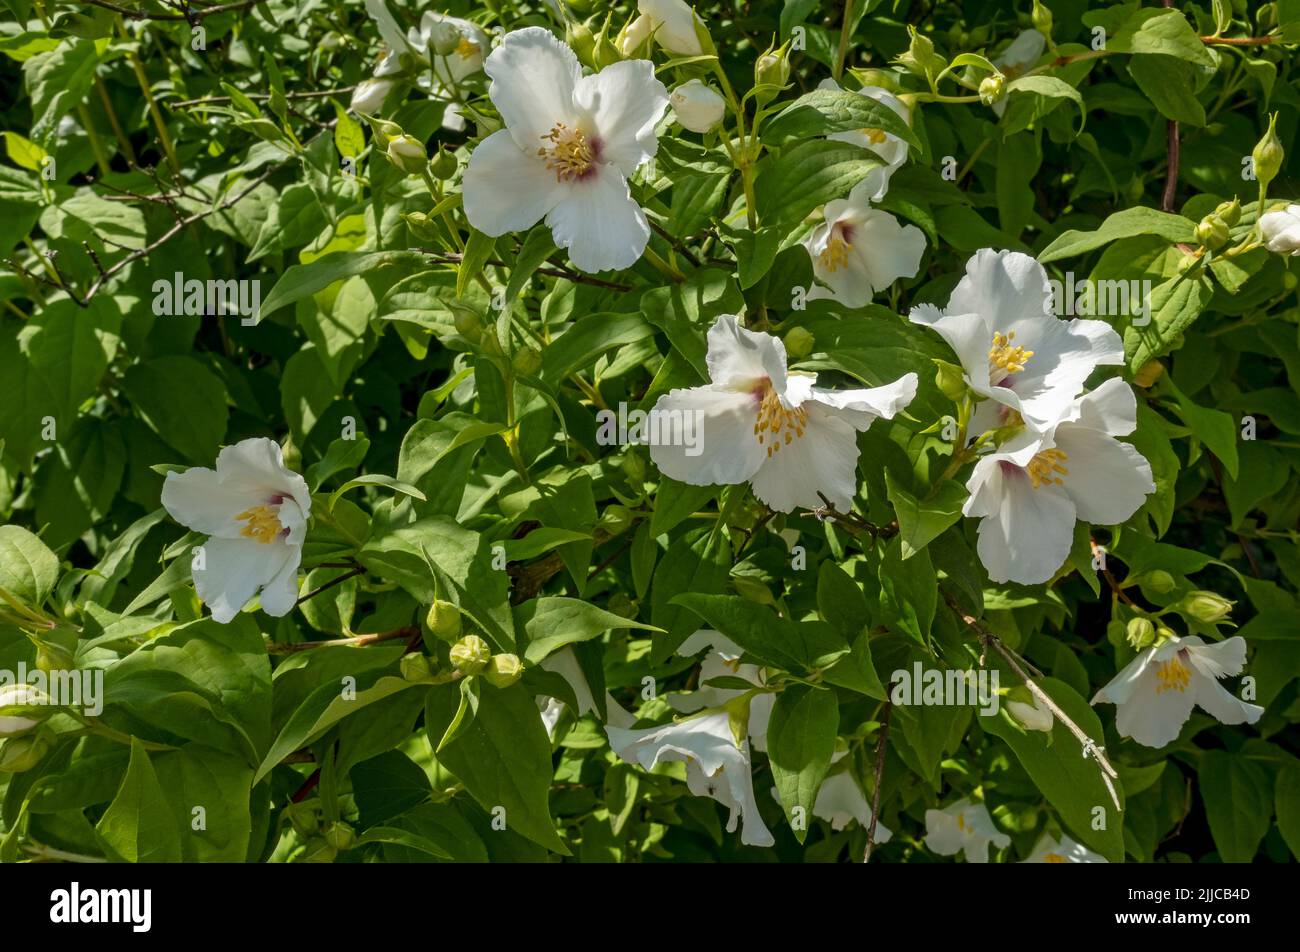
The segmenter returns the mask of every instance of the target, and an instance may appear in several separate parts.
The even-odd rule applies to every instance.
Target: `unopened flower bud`
[[[542,361],[542,356],[539,350],[531,346],[524,346],[517,350],[512,357],[512,366],[516,374],[523,376],[532,376],[540,368]]]
[[[595,58],[597,40],[588,25],[574,19],[566,25],[566,42],[575,53],[582,64],[597,69]]]
[[[807,358],[813,351],[815,343],[814,334],[802,327],[794,327],[782,338],[788,356],[795,359]]]
[[[771,101],[788,82],[791,68],[789,60],[789,52],[790,42],[788,41],[778,48],[770,48],[760,56],[755,63],[754,78],[756,87],[768,86],[768,89],[756,91],[754,97],[762,105]]]
[[[335,849],[339,851],[345,851],[352,848],[356,841],[356,836],[352,827],[348,824],[341,821],[335,821],[327,826],[323,832],[326,842]]]
[[[496,688],[505,688],[515,683],[521,678],[523,671],[523,665],[517,655],[505,653],[492,656],[487,667],[482,674],[483,679]]]
[[[31,769],[37,765],[53,747],[56,739],[52,732],[44,729],[36,733],[8,738],[0,747],[0,772],[20,773]]]
[[[356,86],[352,94],[349,107],[352,112],[361,115],[373,114],[379,110],[389,93],[395,85],[395,81],[384,78],[364,80]]]
[[[462,631],[461,612],[455,604],[443,600],[435,599],[427,614],[426,623],[431,633],[437,638],[448,643],[455,643],[460,636]]]
[[[483,639],[475,635],[469,635],[460,639],[450,650],[450,660],[453,666],[464,675],[474,675],[482,672],[489,662],[491,657],[490,647]]]
[[[477,343],[482,335],[482,322],[478,314],[468,308],[462,308],[453,307],[455,329],[459,335],[472,343]]]
[[[1167,594],[1175,588],[1176,582],[1173,576],[1165,570],[1157,569],[1146,573],[1142,580],[1143,586],[1154,594]]]
[[[404,135],[403,129],[394,122],[367,117],[374,136],[374,147],[378,152],[386,149],[390,140]]]
[[[999,72],[990,75],[980,82],[979,93],[981,102],[986,106],[990,106],[1002,99],[1005,94],[1005,76]]]
[[[897,93],[901,88],[898,81],[898,75],[892,70],[873,68],[851,70],[852,74],[856,77],[864,88],[878,88],[886,90],[892,93]]]
[[[301,836],[306,837],[315,833],[319,827],[319,817],[316,807],[312,804],[305,802],[290,802],[286,807],[285,811],[294,829]]]
[[[36,666],[40,671],[49,672],[71,670],[75,667],[74,655],[71,651],[62,645],[42,640],[37,646],[36,661]]]
[[[428,159],[424,144],[410,135],[403,134],[389,140],[385,153],[390,162],[400,171],[409,175],[419,175],[424,169]]]
[[[1031,16],[1031,22],[1034,28],[1050,41],[1053,27],[1053,17],[1051,11],[1039,0],[1034,0]]]
[[[634,521],[634,514],[625,506],[615,504],[606,507],[597,523],[596,527],[604,530],[612,535],[618,535],[625,531]]]
[[[1241,204],[1239,198],[1234,196],[1234,199],[1230,202],[1224,202],[1218,205],[1214,211],[1214,215],[1221,219],[1230,227],[1234,227],[1239,223],[1242,211]]]
[[[1212,624],[1224,620],[1230,613],[1232,608],[1235,603],[1214,592],[1202,590],[1197,590],[1186,596],[1179,604],[1179,610],[1199,621]]]
[[[54,711],[49,705],[49,699],[45,694],[29,684],[19,682],[0,687],[0,737],[12,737],[24,734],[35,728],[43,718]]]
[[[936,371],[935,383],[938,388],[946,397],[956,403],[961,401],[967,394],[968,388],[964,378],[964,372],[961,367],[943,360],[935,359]]]
[[[1228,240],[1230,236],[1228,225],[1216,215],[1212,214],[1203,218],[1196,227],[1194,234],[1196,239],[1199,244],[1212,251],[1221,248]]]
[[[1154,623],[1147,617],[1134,617],[1128,623],[1126,629],[1126,640],[1135,650],[1140,651],[1154,643],[1156,636],[1156,629]]]
[[[1276,176],[1282,165],[1284,158],[1284,151],[1276,133],[1277,113],[1272,113],[1266,133],[1256,145],[1252,154],[1255,175],[1262,189],[1266,189],[1268,185]]]
[[[462,38],[462,34],[455,24],[445,20],[441,20],[433,24],[429,39],[429,45],[435,54],[442,57],[448,57],[457,51]]]
[[[459,167],[459,161],[455,155],[446,151],[440,144],[438,150],[429,162],[429,171],[433,178],[440,180],[447,180],[453,178]]]
[[[1155,641],[1153,646],[1158,648],[1169,640],[1176,637],[1176,633],[1169,627],[1162,625],[1156,625],[1156,633]]]
[[[423,212],[408,212],[401,215],[412,235],[418,240],[424,242],[433,242],[441,239],[441,233],[434,222]]]
[[[1284,207],[1279,207],[1260,216],[1258,223],[1260,236],[1269,251],[1294,257],[1300,255],[1300,204],[1290,204]],[[1295,278],[1288,270],[1284,276]]]
[[[696,78],[678,86],[671,92],[669,100],[678,122],[687,130],[699,133],[705,133],[716,127],[722,120],[726,110],[726,103],[723,97],[712,87]]]
[[[1032,731],[1050,732],[1054,724],[1054,714],[1040,703],[1027,688],[1018,687],[1009,692],[1005,702],[1009,713],[1024,729]]]
[[[433,675],[433,668],[428,657],[419,653],[411,653],[405,655],[400,659],[399,668],[402,678],[407,681],[414,682],[428,681]]]

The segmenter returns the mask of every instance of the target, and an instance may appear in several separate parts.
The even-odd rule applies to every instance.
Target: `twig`
[[[854,512],[840,512],[822,492],[816,493],[825,505],[813,511],[813,515],[820,520],[831,519],[852,529],[864,531],[877,538],[890,538],[898,533],[899,527],[896,520],[884,526],[879,526],[866,520]]]
[[[240,10],[255,6],[266,0],[242,0],[198,10],[191,9],[187,14],[161,14],[147,13],[116,4],[108,0],[85,0],[88,4],[112,11],[126,18],[138,21],[170,21],[191,22],[221,13]]]
[[[419,627],[409,626],[387,632],[371,633],[345,638],[326,640],[289,643],[271,642],[267,644],[267,654],[280,655],[293,654],[312,649],[335,646],[363,647],[387,641],[421,636]]]
[[[83,307],[104,284],[106,280],[122,270],[134,261],[147,256],[186,227],[210,215],[226,209],[239,202],[278,170],[281,166],[272,166],[252,181],[248,187],[233,197],[210,209],[196,213],[178,222],[160,237],[145,247],[132,252],[112,265],[95,280],[87,290],[81,302]]]
[[[884,704],[883,715],[875,752],[873,801],[870,822],[867,833],[867,841],[864,853],[863,864],[869,862],[874,846],[874,839],[881,805],[883,769],[892,711],[892,701],[886,700]]]
[[[334,96],[339,96],[352,93],[357,87],[354,85],[335,89],[293,92],[286,92],[283,96],[288,100],[327,98]],[[179,108],[200,105],[211,105],[229,103],[232,97],[226,96],[215,96],[179,101],[164,101],[170,108]],[[247,93],[248,98],[255,100],[267,100],[271,98],[270,94]]]
[[[965,612],[951,595],[944,591],[945,601],[956,615],[978,634],[982,644],[997,651],[1012,670],[1022,680],[1041,706],[1047,708],[1082,744],[1084,758],[1091,756],[1098,765],[1103,781],[1117,810],[1123,809],[1113,783],[1118,774],[1105,755],[1103,747],[1091,739],[1055,702],[1033,679],[997,635],[972,616]]]
[[[364,574],[365,570],[362,566],[355,566],[348,571],[332,579],[300,597],[294,605],[298,605],[310,599],[323,592],[341,584],[346,581],[359,575]]]
[[[1206,36],[1199,37],[1204,45],[1253,46],[1268,45],[1277,41],[1276,37],[1271,36],[1234,38]]]
[[[552,268],[540,267],[536,269],[536,273],[555,277],[561,277],[576,283],[584,284],[622,292],[632,290],[632,286],[612,281],[608,281],[577,272],[552,262]],[[434,258],[436,263],[459,264],[463,257],[460,253],[433,251],[426,249],[415,249]],[[489,259],[483,264],[500,267],[508,267],[507,263],[496,259]]]
[[[1179,126],[1176,120],[1168,119],[1166,128],[1167,174],[1162,200],[1162,210],[1168,213],[1174,213],[1180,157]],[[1163,6],[1167,8],[1173,8],[1173,0],[1163,0]]]

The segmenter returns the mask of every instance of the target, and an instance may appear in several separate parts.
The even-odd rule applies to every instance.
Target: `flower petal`
[[[1001,251],[986,248],[978,251],[968,260],[965,274],[955,288],[945,309],[948,314],[978,313],[984,317],[991,330],[1005,330],[1006,326],[1023,319],[1050,316],[1051,291],[1045,270],[1034,258],[1019,252]]]
[[[765,454],[754,433],[758,416],[758,404],[752,394],[713,385],[669,391],[656,402],[653,413],[665,419],[664,414],[680,414],[684,424],[678,432],[688,433],[687,426],[694,425],[695,440],[690,446],[685,439],[674,445],[666,443],[651,443],[650,454],[652,460],[666,476],[691,485],[738,484],[751,479],[762,464]]]
[[[183,472],[167,472],[161,494],[161,501],[170,516],[181,525],[206,535],[232,539],[240,537],[243,523],[235,519],[235,515],[258,503],[248,493],[224,484],[215,470],[195,466]]]
[[[933,305],[923,304],[912,308],[908,316],[912,323],[932,328],[950,345],[965,372],[965,377],[970,386],[979,393],[987,395],[990,390],[988,353],[993,333],[989,322],[984,314],[978,312],[946,313]]]
[[[1155,488],[1149,463],[1134,447],[1096,430],[1073,424],[1062,424],[1055,431],[1056,448],[1067,454],[1063,488],[1073,501],[1078,518],[1094,524],[1117,525],[1132,516]]]
[[[1049,580],[1068,556],[1072,544],[1075,510],[1073,502],[1060,487],[1043,485],[1035,490],[1026,471],[1009,463],[990,458],[977,464],[977,470],[987,463],[998,469],[998,473],[989,473],[979,499],[984,504],[992,503],[996,508],[979,523],[977,552],[993,582],[1013,581],[1023,584],[1037,584]],[[973,491],[966,505],[971,508],[977,494]]]
[[[530,27],[510,32],[484,62],[484,69],[491,78],[489,95],[519,147],[526,152],[540,148],[542,138],[559,122],[571,123],[574,119],[574,89],[581,75],[581,67],[574,52],[547,30],[540,27]]]
[[[814,510],[826,506],[819,493],[824,494],[831,503],[841,510],[849,509],[857,489],[857,466],[859,451],[854,428],[835,414],[839,412],[810,401],[806,406],[808,416],[803,435],[782,443],[767,456],[751,481],[755,495],[774,510],[788,513],[799,507]]]
[[[254,497],[289,496],[295,501],[305,517],[310,513],[310,494],[304,478],[284,465],[282,451],[278,443],[268,438],[250,438],[222,448],[216,460],[216,470],[223,484]]]
[[[916,373],[909,373],[890,383],[876,388],[836,391],[813,387],[811,391],[811,399],[824,406],[836,411],[834,415],[860,431],[864,431],[878,418],[890,419],[911,402],[917,392],[918,380]]]
[[[614,165],[597,165],[594,173],[572,186],[545,217],[557,246],[567,249],[572,262],[580,270],[590,273],[631,267],[643,254],[649,239],[650,229],[643,211],[631,196],[627,180]]]
[[[528,153],[521,149],[508,131],[500,130],[485,138],[471,155],[462,186],[465,213],[471,225],[480,231],[494,237],[531,228],[572,191],[572,186],[560,181],[535,152]]]
[[[193,581],[201,601],[210,607],[213,619],[222,624],[230,622],[257,591],[265,586],[273,586],[270,595],[273,608],[283,607],[286,578],[292,574],[294,587],[293,598],[296,599],[296,571],[301,559],[301,547],[278,541],[264,544],[252,539],[211,538],[203,544],[204,568],[193,570]],[[278,614],[282,615],[292,608],[292,603]]]
[[[787,390],[787,357],[783,341],[773,335],[748,330],[741,326],[738,315],[721,315],[707,333],[708,346],[706,362],[711,382],[716,385],[731,387],[746,387],[767,377],[778,394]]]
[[[614,163],[629,179],[639,166],[654,156],[657,150],[655,127],[662,117],[668,104],[668,91],[655,76],[653,64],[647,60],[625,60],[611,65],[592,75],[582,77],[576,84],[574,98],[577,105],[587,113],[599,142],[601,161]]]
[[[1148,667],[1140,681],[1136,684],[1127,701],[1118,706],[1116,726],[1120,734],[1146,746],[1156,748],[1162,747],[1175,740],[1189,717],[1197,698],[1197,692],[1189,688],[1181,690],[1176,688],[1160,691],[1154,667]]]

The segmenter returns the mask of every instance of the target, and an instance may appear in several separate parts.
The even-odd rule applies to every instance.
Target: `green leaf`
[[[1142,206],[1136,206],[1111,214],[1096,231],[1089,232],[1069,230],[1061,234],[1038,255],[1038,260],[1044,264],[1064,258],[1075,256],[1100,248],[1116,240],[1137,235],[1157,235],[1171,242],[1187,243],[1194,240],[1194,223],[1185,218]]]
[[[336,251],[324,255],[307,264],[295,265],[286,269],[262,303],[258,319],[263,320],[279,309],[318,292],[338,281],[361,274],[373,275],[377,272],[391,268],[409,269],[419,266],[425,259],[416,252],[400,251],[360,252],[352,251]]]
[[[179,862],[182,858],[181,842],[168,801],[146,750],[138,740],[132,738],[130,759],[127,771],[115,797],[96,825],[96,830],[106,845],[127,862]]]
[[[778,156],[763,160],[758,167],[760,171],[755,186],[755,198],[761,220],[766,225],[782,224],[791,225],[801,220],[815,208],[837,198],[844,198],[880,161],[873,153],[853,144],[826,140],[812,140],[799,143]]]
[[[761,137],[765,144],[778,145],[794,139],[804,140],[840,132],[871,128],[879,129],[904,141],[917,150],[921,150],[921,143],[907,122],[886,104],[856,92],[837,90],[815,90],[802,96],[764,124]]]
[[[478,710],[479,702],[479,678],[463,678],[459,683],[460,700],[457,710],[434,750],[435,755],[440,754],[446,746],[471,726]]]
[[[960,519],[963,506],[968,494],[962,484],[947,479],[925,498],[919,500],[899,484],[890,471],[886,469],[885,476],[889,498],[895,509],[898,521],[902,560],[906,561],[924,548],[950,526]]]
[[[155,433],[192,463],[211,466],[227,427],[228,414],[225,384],[195,358],[183,356],[163,356],[132,366],[123,379],[122,386],[137,411]]]
[[[1242,755],[1219,750],[1209,750],[1201,754],[1197,772],[1199,789],[1215,844],[1223,860],[1230,863],[1252,862],[1269,827],[1273,804],[1272,788],[1265,770]]]
[[[550,814],[549,791],[553,774],[550,743],[532,695],[519,684],[483,693],[475,720],[440,752],[438,761],[453,773],[483,809],[503,819],[506,827],[551,850],[568,856],[569,851],[559,837]],[[459,707],[459,694],[443,687],[429,691],[425,719],[430,742],[436,745],[445,733]]]
[[[59,573],[59,559],[38,537],[23,528],[15,525],[2,525],[0,529],[0,587],[21,600],[30,607],[40,608],[52,592]]]
[[[547,596],[529,601],[515,609],[517,621],[523,625],[528,637],[524,655],[529,662],[537,664],[555,651],[566,645],[593,639],[609,630],[640,628],[663,634],[663,630],[601,609],[587,602],[572,598]]]
[[[482,275],[486,263],[492,256],[497,240],[471,227],[462,258],[457,271],[455,290],[458,298],[464,297],[470,284]]]
[[[724,634],[759,663],[804,673],[829,666],[849,651],[848,646],[831,625],[819,621],[796,622],[780,617],[767,607],[738,596],[685,593],[672,598],[672,602],[690,610],[708,622],[708,626]]]
[[[395,478],[382,474],[365,474],[348,481],[331,494],[328,508],[333,509],[336,501],[349,490],[363,486],[379,486],[422,501],[426,501],[426,496],[416,487]]]
[[[1040,74],[1014,79],[1006,85],[1006,92],[1009,98],[1003,132],[1007,136],[1023,130],[1050,112],[1059,104],[1056,100],[1067,99],[1077,104],[1080,114],[1079,133],[1083,128],[1086,118],[1086,108],[1083,98],[1076,88],[1058,77]],[[1022,99],[1032,99],[1032,104],[1027,107],[1021,105]]]
[[[1206,118],[1204,108],[1197,99],[1194,92],[1194,83],[1197,67],[1175,57],[1163,55],[1140,54],[1132,57],[1128,64],[1129,72],[1140,89],[1166,118],[1193,126],[1205,126]]]
[[[812,816],[817,794],[830,766],[839,725],[839,710],[835,692],[792,683],[777,696],[770,718],[767,735],[768,753],[778,794],[797,840],[803,842]],[[795,822],[795,809],[802,809],[802,822]]]

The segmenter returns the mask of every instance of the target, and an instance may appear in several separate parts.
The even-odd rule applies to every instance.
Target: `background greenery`
[[[923,270],[855,312],[822,300],[794,310],[791,290],[811,284],[805,217],[866,174],[864,152],[819,138],[835,126],[821,113],[767,120],[744,171],[712,137],[664,134],[654,172],[633,187],[658,227],[650,247],[683,278],[671,281],[648,261],[595,280],[572,271],[544,228],[494,241],[471,231],[444,181],[454,238],[438,215],[417,235],[401,217],[433,208],[426,186],[374,154],[367,124],[346,113],[351,87],[372,74],[380,38],[360,2],[267,0],[227,12],[130,0],[94,5],[4,0],[0,64],[5,155],[0,167],[0,512],[0,583],[29,614],[10,605],[0,628],[0,662],[104,668],[109,699],[97,730],[61,714],[48,723],[58,738],[30,769],[0,775],[0,859],[67,853],[131,860],[488,859],[858,861],[866,831],[813,822],[796,836],[769,792],[775,774],[816,779],[820,767],[779,742],[754,761],[754,785],[777,847],[742,849],[716,802],[690,796],[678,772],[645,773],[614,758],[598,719],[565,717],[552,744],[536,716],[535,694],[573,699],[568,685],[536,663],[571,642],[594,690],[636,710],[646,676],[663,692],[694,684],[695,662],[672,652],[705,618],[777,671],[805,677],[813,661],[782,650],[788,625],[813,626],[848,654],[831,681],[836,704],[799,707],[808,737],[841,737],[868,798],[883,748],[882,822],[896,834],[873,859],[926,862],[923,812],[978,789],[1022,858],[1045,828],[1060,828],[1113,860],[1289,860],[1300,848],[1300,604],[1300,341],[1294,265],[1261,249],[1189,269],[1196,223],[1224,200],[1242,199],[1241,236],[1255,221],[1257,183],[1242,180],[1242,164],[1274,113],[1287,160],[1269,196],[1295,198],[1299,3],[1178,3],[1173,11],[1050,0],[1059,63],[1013,93],[1001,120],[972,93],[984,73],[974,59],[940,82],[920,45],[894,76],[916,98],[913,155],[894,177],[884,207],[928,234]],[[974,525],[960,519],[961,489],[933,486],[951,451],[937,424],[953,407],[933,383],[942,343],[899,317],[918,302],[945,302],[969,255],[984,246],[1038,253],[1053,275],[1148,279],[1157,287],[1151,328],[1118,327],[1140,398],[1136,445],[1152,464],[1158,490],[1122,532],[1081,528],[1069,572],[1048,587],[991,586],[973,554]],[[596,405],[650,406],[665,390],[702,381],[703,331],[721,313],[743,313],[775,334],[812,333],[801,367],[876,385],[915,370],[922,388],[905,416],[861,435],[861,525],[768,513],[744,488],[670,486],[638,450],[596,444]],[[261,434],[279,439],[315,494],[303,592],[348,575],[282,620],[248,612],[226,627],[204,619],[189,578],[189,536],[158,508],[166,466],[211,465],[219,446]],[[707,1],[697,6],[737,94],[750,90],[757,55],[801,26],[806,42],[770,115],[848,69],[885,69],[909,52],[911,23],[942,57],[997,52],[1031,22],[1026,3],[856,2],[828,0]],[[1085,703],[1132,656],[1123,629],[1134,608],[1167,607],[1195,588],[1231,597],[1266,714],[1255,727],[1225,728],[1198,711],[1170,747],[1151,751],[1116,736],[1112,707]],[[1119,768],[1124,823],[1091,831],[1086,811],[1108,800],[1096,768],[1059,723],[1050,739],[964,708],[896,709],[881,746],[887,674],[912,662],[968,668],[981,654],[980,638],[958,615],[968,613],[1047,676],[1046,687]],[[529,664],[520,685],[478,690],[476,714],[438,759],[431,753],[461,705],[461,689],[402,678],[403,653],[426,653],[445,671],[446,647],[423,628],[435,592],[461,606],[466,626]],[[262,321],[153,315],[154,281],[173,276],[262,281]],[[392,96],[382,115],[464,165],[477,134],[442,129],[444,105],[417,89]],[[545,3],[446,4],[490,29],[563,24]],[[1169,208],[1167,122],[1178,121],[1181,147]],[[472,107],[492,118],[481,72],[463,85]],[[659,71],[668,87],[710,69],[695,61]],[[604,4],[579,4],[564,11],[599,32]],[[1107,55],[1081,59],[1096,25],[1107,28]],[[1089,538],[1109,548],[1108,573],[1092,571]],[[793,569],[785,531],[798,531],[807,567]],[[306,642],[367,636],[370,643],[290,650]],[[755,222],[741,214],[746,176],[755,184]],[[491,804],[508,807],[510,830],[491,829]],[[1201,41],[1213,36],[1270,38],[1250,46]],[[338,700],[342,677],[357,678],[357,701]],[[1257,420],[1257,440],[1239,439],[1244,414]],[[193,830],[191,805],[206,806],[206,830]],[[611,35],[636,11],[614,5]],[[393,4],[409,26],[422,9]],[[664,720],[662,698],[640,712]],[[1181,635],[1197,623],[1167,616]]]

